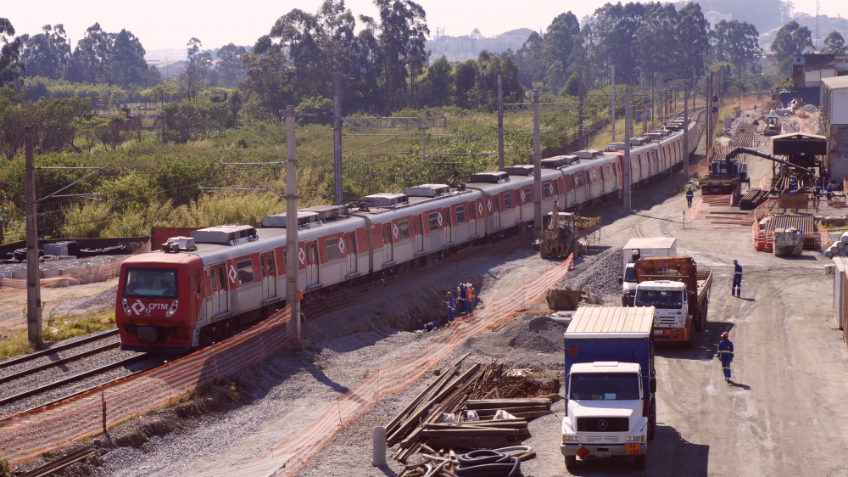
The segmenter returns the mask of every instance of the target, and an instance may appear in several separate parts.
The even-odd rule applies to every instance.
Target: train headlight
[[[170,317],[174,315],[178,307],[178,300],[175,299],[172,303],[169,309],[166,313],[166,317]]]
[[[123,298],[122,301],[123,310],[127,316],[131,316],[132,315],[132,311],[130,307],[128,305],[126,298]]]

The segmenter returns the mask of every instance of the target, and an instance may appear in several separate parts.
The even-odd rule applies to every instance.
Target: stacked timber
[[[475,364],[457,376],[460,368],[458,362],[436,379],[387,424],[387,446],[395,448],[392,458],[405,463],[411,455],[451,451],[455,449],[496,449],[520,442],[529,435],[528,421],[551,413],[551,403],[560,397],[553,392],[554,382],[543,383],[528,377],[516,375],[506,366],[494,363],[486,366]]]
[[[768,199],[769,193],[767,190],[763,190],[756,188],[754,188],[744,195],[739,202],[739,206],[741,210],[753,210]]]

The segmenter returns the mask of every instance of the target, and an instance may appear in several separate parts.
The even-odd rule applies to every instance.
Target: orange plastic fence
[[[149,252],[151,249],[151,243],[149,239],[141,248],[131,254],[109,262],[102,265],[55,277],[41,279],[41,287],[51,287],[63,284],[66,280],[69,285],[76,285],[82,283],[88,283],[98,281],[104,281],[116,277],[120,268],[121,263],[128,258],[137,254]],[[22,289],[26,290],[26,279],[0,279],[1,286]]]
[[[264,359],[291,341],[289,333],[290,309],[286,308],[237,336],[152,370],[104,386],[53,405],[6,417],[0,421],[0,456],[15,465],[48,451],[100,432],[105,428],[132,418],[151,409],[162,405],[190,390]],[[413,355],[370,376],[337,402],[326,414],[292,439],[279,445],[275,450],[282,449],[294,456],[284,475],[292,475],[309,462],[343,426],[352,422],[376,403],[379,398],[402,389],[412,383],[466,340],[499,323],[542,297],[547,289],[561,279],[571,267],[572,256],[537,278],[518,287],[505,296],[492,301],[488,306],[464,318]]]
[[[542,275],[492,302],[486,307],[464,318],[411,356],[373,373],[333,405],[318,419],[305,429],[265,454],[260,460],[270,458],[274,455],[291,454],[292,458],[287,462],[286,467],[277,473],[278,477],[294,475],[309,464],[339,431],[363,415],[381,398],[407,387],[419,378],[431,367],[446,357],[467,340],[496,325],[542,297],[548,289],[559,281],[571,267],[572,257],[548,270]]]

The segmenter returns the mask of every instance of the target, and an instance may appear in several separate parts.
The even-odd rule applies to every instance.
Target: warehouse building
[[[825,78],[821,80],[821,129],[828,140],[828,148],[827,163],[831,178],[837,181],[848,178],[848,76],[838,76],[840,77]]]

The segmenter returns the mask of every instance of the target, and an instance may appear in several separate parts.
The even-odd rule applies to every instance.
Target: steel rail
[[[85,338],[69,343],[63,344],[50,348],[11,359],[0,363],[0,369],[15,365],[65,350],[69,349],[107,337],[118,334],[118,329],[114,329],[108,331],[89,336]]]
[[[1,384],[28,376],[53,367],[58,366],[94,355],[116,348],[121,345],[119,342],[115,342],[65,358],[28,369],[21,372],[0,377],[0,384]]]
[[[0,407],[37,394],[41,393],[84,379],[127,365],[149,358],[149,353],[144,353],[91,370],[36,388],[15,395],[0,399]]]
[[[27,472],[21,474],[17,474],[17,477],[46,477],[75,463],[85,459],[94,454],[94,449],[88,447],[74,452],[54,461]]]

